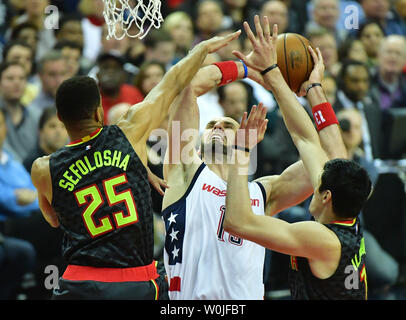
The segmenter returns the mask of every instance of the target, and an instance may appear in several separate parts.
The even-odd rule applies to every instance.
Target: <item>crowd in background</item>
[[[254,14],[268,17],[271,24],[278,24],[279,33],[291,32],[303,35],[321,50],[326,68],[323,88],[339,119],[344,141],[350,157],[367,168],[374,183],[374,191],[361,215],[365,235],[369,297],[379,299],[405,299],[406,225],[406,181],[403,176],[406,171],[406,131],[401,122],[406,116],[406,0],[361,0],[357,1],[333,0],[222,0],[163,0],[161,9],[164,21],[159,29],[152,29],[144,39],[125,37],[121,40],[107,39],[108,31],[103,16],[103,0],[1,0],[0,5],[0,45],[1,49],[0,80],[0,299],[48,299],[52,293],[44,284],[46,266],[55,265],[62,274],[66,265],[61,255],[62,231],[50,227],[41,216],[35,189],[30,178],[31,166],[35,158],[52,153],[68,143],[68,134],[56,114],[55,97],[58,87],[65,79],[77,75],[88,75],[95,78],[100,88],[106,124],[113,124],[132,105],[141,101],[162,78],[167,70],[185,56],[199,41],[241,29],[245,20],[252,25]],[[217,116],[228,116],[238,121],[252,105],[262,101],[268,110],[269,125],[264,139],[258,147],[256,171],[252,178],[280,173],[300,158],[283,123],[279,108],[271,93],[248,78],[211,91],[198,98],[201,131],[207,122]],[[286,274],[287,257],[267,250],[264,278],[267,299],[289,298]],[[243,32],[240,38],[206,59],[205,66],[217,61],[236,60],[232,50],[250,53],[250,44]],[[162,259],[164,231],[160,216],[162,197],[152,189],[155,224],[155,259]],[[162,177],[162,164],[165,148],[152,148],[158,142],[165,147],[165,137],[159,134],[149,137],[149,165],[153,172]],[[309,219],[308,201],[279,214],[280,218],[291,222]],[[51,12],[50,5],[58,9],[58,20],[51,28],[44,23]],[[305,109],[310,110],[305,98],[298,98]],[[160,128],[166,129],[167,121]]]

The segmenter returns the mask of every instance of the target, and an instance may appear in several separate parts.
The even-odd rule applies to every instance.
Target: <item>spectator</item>
[[[105,23],[103,15],[104,5],[103,0],[81,0],[78,7],[79,11],[84,17],[82,20],[83,37],[83,41],[84,45],[83,52],[84,57],[92,62],[96,60],[100,53],[101,49],[102,27]]]
[[[397,14],[399,17],[403,22],[404,23],[406,23],[406,0],[395,0],[394,5],[394,9],[395,9]]]
[[[360,39],[363,45],[368,56],[368,60],[367,64],[369,68],[374,68],[377,63],[377,53],[382,41],[384,37],[384,31],[380,23],[376,20],[370,20],[361,25],[358,31],[358,39]]]
[[[56,92],[59,86],[67,77],[67,66],[65,60],[60,51],[56,50],[52,50],[42,57],[42,58],[38,65],[38,73],[41,83],[41,90],[39,94],[29,106],[30,108],[37,109],[40,113],[45,107],[51,106],[55,104],[55,100]]]
[[[80,47],[82,51],[84,47],[84,36],[82,24],[82,17],[78,14],[71,14],[69,15],[62,15],[59,21],[59,28],[55,30],[56,41],[58,42],[65,41],[69,41],[77,43]]]
[[[144,58],[144,62],[153,61],[157,61],[164,64],[167,71],[171,67],[175,59],[175,55],[176,45],[172,38],[170,34],[163,30],[151,30],[147,37],[144,39],[145,49]]]
[[[306,33],[310,33],[314,30],[321,28],[327,29],[331,33],[333,34],[338,44],[345,40],[348,32],[343,28],[339,28],[337,27],[340,16],[340,0],[312,0],[312,15],[313,19],[308,22],[306,26]]]
[[[276,0],[270,0],[272,1],[267,1],[262,5],[260,13],[260,17],[266,16],[268,17],[269,23],[271,27],[275,24],[279,25],[278,26],[278,35],[283,33],[288,32],[289,20],[288,7],[286,3],[282,1]]]
[[[77,75],[84,75],[85,73],[81,67],[81,48],[76,42],[68,41],[61,41],[56,44],[54,49],[61,52],[62,57],[65,59],[67,73],[66,71],[66,78],[70,78]]]
[[[234,29],[238,29],[243,27],[243,21],[252,21],[255,13],[255,9],[252,5],[249,0],[223,0],[225,18],[229,20],[227,23],[227,27],[229,25]]]
[[[381,111],[378,102],[373,99],[369,90],[370,78],[368,67],[361,62],[348,60],[344,62],[338,79],[338,89],[334,108],[336,112],[349,108],[355,108],[359,110],[363,119],[362,136],[363,134],[363,149],[365,154],[365,158],[370,161],[381,157],[381,141],[382,137],[381,133],[382,119]]]
[[[324,77],[321,83],[328,101],[333,105],[335,104],[337,89],[337,85],[335,77],[329,76],[328,75]]]
[[[398,34],[406,36],[406,24],[400,18],[395,10],[391,10],[391,5],[390,0],[360,0],[364,15],[366,20],[370,19],[374,19],[378,20],[382,27],[385,35]]]
[[[25,42],[25,43],[31,47],[34,58],[36,58],[38,44],[39,38],[39,31],[37,27],[37,26],[32,23],[28,22],[24,23],[22,23],[13,28],[11,34],[11,39],[9,39],[13,41],[17,40]]]
[[[194,42],[197,43],[203,40],[209,39],[225,25],[223,25],[224,13],[221,5],[222,4],[215,0],[202,0],[197,3],[196,8],[196,13],[195,26],[197,30],[196,34],[197,34]]]
[[[218,87],[217,89],[219,97],[219,102],[224,112],[224,116],[229,117],[233,119],[238,122],[241,120],[243,113],[247,111],[249,99],[248,95],[248,91],[245,83],[237,81],[227,85]]]
[[[56,25],[51,28],[45,28],[44,22],[46,17],[45,11],[46,12],[45,8],[50,4],[48,0],[25,0],[25,13],[16,19],[16,25],[22,23],[29,22],[33,24],[38,28],[39,32],[39,39],[37,47],[36,57],[37,61],[42,58],[42,56],[52,49],[56,41],[55,39],[54,30],[56,27]]]
[[[338,55],[339,57],[339,61],[352,60],[354,60],[359,61],[363,63],[367,63],[368,61],[368,56],[364,47],[362,43],[359,39],[348,37],[341,45],[339,49]]]
[[[113,53],[103,53],[98,59],[97,64],[98,68],[97,79],[99,84],[104,112],[104,123],[108,123],[108,113],[111,107],[119,103],[125,102],[133,105],[143,100],[143,95],[137,88],[132,85],[126,83],[127,75],[124,69],[124,61],[121,56]]]
[[[33,52],[28,44],[20,40],[16,40],[8,43],[5,47],[3,53],[3,61],[8,62],[15,62],[20,64],[25,70],[27,77],[27,84],[25,87],[24,94],[21,101],[25,105],[29,105],[35,98],[39,92],[39,80],[33,74]]]
[[[186,13],[181,11],[177,11],[170,14],[165,18],[163,25],[163,29],[170,34],[172,38],[176,45],[175,58],[177,60],[179,60],[185,56],[186,56],[192,45],[194,37],[193,22],[190,16]]]
[[[378,62],[377,71],[371,84],[373,94],[375,94],[380,104],[382,110],[386,110],[390,108],[399,107],[406,107],[406,75],[402,73],[403,69],[406,64],[406,41],[404,37],[399,35],[390,35],[382,41],[381,45],[378,51]]]
[[[388,287],[395,285],[399,274],[399,263],[380,245],[378,240],[366,227],[363,215],[361,212],[360,220],[364,230],[365,246],[368,253],[366,260],[366,264],[368,268],[368,285],[369,296],[385,299],[385,291],[388,291]],[[376,185],[378,178],[378,171],[373,162],[366,159],[363,152],[360,147],[362,143],[362,133],[363,121],[362,116],[358,109],[352,108],[348,109],[344,109],[337,113],[337,119],[339,120],[343,139],[349,158],[358,163],[366,169],[373,184]]]
[[[3,62],[0,67],[0,78],[1,106],[5,109],[7,128],[7,136],[3,147],[8,151],[12,153],[14,158],[21,163],[28,154],[33,145],[37,143],[36,127],[38,126],[39,114],[38,110],[31,108],[25,108],[21,102],[27,80],[25,70],[20,64],[13,62]]]
[[[144,97],[161,81],[165,74],[165,66],[161,63],[157,61],[151,61],[143,63],[140,68],[139,72],[135,79],[134,83],[135,87],[136,87],[140,90]]]
[[[39,120],[39,136],[38,143],[30,152],[28,156],[24,159],[23,164],[25,168],[28,172],[31,172],[31,167],[34,160],[40,157],[51,154],[68,143],[68,137],[67,132],[62,122],[58,119],[56,109],[54,106],[52,106],[44,109],[41,116]]]
[[[0,107],[0,208],[0,300],[11,299],[15,299],[18,291],[21,287],[23,276],[28,272],[32,272],[35,267],[35,251],[33,247],[29,242],[11,237],[6,237],[2,234],[3,224],[9,217],[16,216],[29,216],[32,210],[39,208],[35,189],[32,184],[30,177],[21,164],[13,159],[13,157],[2,148],[6,137],[7,128],[4,111]]]
[[[319,47],[323,57],[325,66],[325,69],[327,73],[334,77],[338,75],[341,65],[340,61],[338,59],[338,49],[336,39],[332,33],[325,29],[318,29],[309,34],[308,33],[308,38],[314,47]]]

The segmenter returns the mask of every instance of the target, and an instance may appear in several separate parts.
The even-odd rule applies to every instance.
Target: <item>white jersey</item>
[[[255,300],[264,298],[263,272],[265,253],[265,248],[247,240],[234,237],[223,230],[227,184],[203,163],[197,171],[188,189],[182,198],[168,207],[163,212],[163,218],[165,222],[166,234],[164,257],[164,261],[169,283],[169,296],[171,300],[190,300],[198,299],[221,300]],[[265,191],[260,183],[250,182],[249,187],[252,209],[255,214],[264,215]]]

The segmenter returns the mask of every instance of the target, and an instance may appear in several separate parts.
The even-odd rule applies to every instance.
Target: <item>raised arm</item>
[[[235,161],[230,165],[227,183],[226,210],[224,225],[224,229],[234,235],[249,240],[273,250],[286,254],[305,257],[311,259],[326,261],[336,257],[337,253],[337,239],[331,231],[324,226],[314,221],[308,221],[290,224],[283,220],[261,215],[257,215],[253,213],[250,200],[248,185],[248,166],[249,152],[243,151],[252,149],[252,145],[245,143],[248,139],[236,139],[235,144],[239,147],[234,150],[234,159],[239,159],[242,161]],[[247,121],[243,118],[239,131],[243,134],[247,135],[250,129],[256,129],[258,133],[258,137],[261,137],[265,116],[261,116],[261,109],[253,108]]]
[[[321,164],[330,159],[339,157],[343,158],[347,156],[338,125],[332,122],[325,126],[320,127],[318,136],[309,117],[287,85],[278,68],[276,68],[264,75],[263,80],[272,91],[281,109],[286,124],[296,146],[300,145],[303,152],[303,147],[310,146],[315,156],[311,165],[316,167],[313,171],[318,172],[322,168]],[[264,186],[267,192],[267,214],[273,215],[288,207],[298,204],[312,194],[314,186],[311,182],[301,160],[287,168],[280,176],[269,176],[258,179]],[[266,16],[264,22],[265,27],[263,33],[258,16],[254,18],[257,31],[257,38],[253,33],[246,22],[244,26],[254,51],[246,57],[239,52],[234,52],[236,56],[245,61],[247,65],[262,71],[277,62],[275,46],[277,34],[277,28],[271,38],[269,26]],[[306,93],[305,89],[311,84],[321,82],[324,72],[324,66],[320,51],[317,55],[311,51],[314,62],[314,68],[308,81],[303,84],[301,94]],[[309,91],[307,97],[311,106],[316,108],[327,101],[321,86],[314,86]],[[314,160],[320,156],[322,157],[321,161]],[[317,183],[317,177],[312,182]]]
[[[212,53],[223,47],[240,35],[240,30],[224,37],[215,37],[200,43],[190,51],[188,55],[171,68],[165,75],[158,85],[154,87],[144,100],[144,101],[135,105],[130,108],[125,117],[120,120],[118,124],[123,130],[129,138],[134,147],[138,143],[144,144],[150,135],[151,131],[159,126],[168,114],[169,108],[175,98],[191,81],[201,66],[208,53]],[[147,155],[140,155],[145,160]],[[145,151],[140,150],[142,154]]]

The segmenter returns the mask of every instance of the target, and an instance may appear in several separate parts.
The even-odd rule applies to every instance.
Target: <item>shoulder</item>
[[[31,176],[33,180],[38,181],[42,179],[46,176],[49,175],[49,163],[50,155],[46,156],[43,156],[36,159],[34,161],[32,165],[31,172]]]

